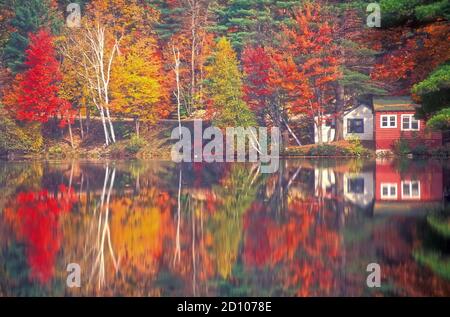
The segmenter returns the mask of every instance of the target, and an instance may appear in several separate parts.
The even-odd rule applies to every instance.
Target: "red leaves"
[[[51,195],[45,190],[38,192],[23,192],[19,193],[16,199],[17,209],[17,217],[19,234],[27,245],[27,257],[31,272],[30,277],[44,284],[50,280],[54,273],[54,266],[60,245],[59,216],[64,213],[69,212],[72,206],[73,198],[71,190],[63,185],[59,188],[60,192],[57,198]]]
[[[250,108],[254,111],[260,110],[266,106],[267,99],[270,94],[269,85],[269,72],[271,65],[270,58],[264,48],[260,47],[252,48],[254,47],[247,47],[244,51],[242,57],[243,66],[246,77],[246,83],[244,87],[244,97]]]
[[[398,94],[409,94],[412,86],[417,83],[425,79],[431,71],[441,64],[450,59],[450,26],[448,23],[436,22],[417,29],[399,28],[392,30],[384,30],[374,34],[372,41],[377,48],[383,48],[387,53],[380,58],[371,75],[372,78],[385,83],[390,87],[393,93]]]
[[[16,115],[19,120],[28,121],[47,122],[51,117],[60,116],[62,126],[72,117],[71,108],[71,104],[58,96],[59,88],[59,83],[62,79],[51,34],[47,30],[43,29],[34,34],[31,34],[29,47],[26,52],[26,59],[25,64],[29,69],[22,74],[17,75],[15,86],[7,97],[8,104],[16,108]]]

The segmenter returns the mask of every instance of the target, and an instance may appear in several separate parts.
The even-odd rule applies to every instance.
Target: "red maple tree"
[[[270,57],[266,50],[262,47],[250,47],[245,48],[242,55],[243,68],[245,75],[244,96],[245,100],[253,111],[258,112],[264,109],[269,101],[268,98],[270,97],[271,93],[269,85],[269,71],[271,67],[271,62]]]
[[[8,105],[15,108],[17,119],[24,121],[45,122],[52,118],[57,117],[61,118],[61,125],[65,125],[71,117],[71,104],[58,96],[59,88],[59,83],[62,78],[56,54],[52,36],[47,29],[41,29],[35,34],[30,34],[30,43],[26,53],[26,57],[25,64],[28,68],[25,72],[16,76],[16,80],[14,86],[6,99]]]
[[[318,5],[306,4],[303,8],[295,13],[293,26],[284,26],[279,40],[281,45],[271,53],[272,61],[272,67],[269,73],[269,81],[272,88],[285,104],[286,109],[290,115],[303,114],[313,117],[318,117],[320,121],[334,95],[334,85],[341,76],[340,66],[342,62],[339,57],[338,47],[333,38],[334,31],[331,25],[327,22],[327,15],[324,9]]]

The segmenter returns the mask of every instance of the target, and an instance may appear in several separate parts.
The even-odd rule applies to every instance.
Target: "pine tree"
[[[273,0],[227,0],[219,3],[213,10],[217,16],[217,25],[213,28],[215,32],[222,36],[227,36],[231,41],[234,48],[239,52],[248,44],[263,44],[273,42],[273,36],[280,28],[280,26],[289,22],[294,8],[299,4],[299,1]]]
[[[29,43],[29,33],[34,33],[42,27],[49,27],[55,34],[63,22],[56,14],[56,4],[51,0],[17,0],[14,5],[14,17],[11,21],[11,26],[16,30],[11,35],[5,47],[3,56],[6,66],[10,68],[13,73],[22,72],[25,68],[24,64],[25,56],[25,51]]]
[[[178,33],[181,31],[182,23],[181,18],[185,10],[184,9],[182,3],[178,0],[149,0],[148,2],[157,10],[160,12],[160,17],[159,21],[155,25],[155,29],[159,37],[163,42],[171,39],[173,35]]]
[[[215,120],[215,124],[220,127],[245,127],[255,125],[255,119],[253,114],[249,109],[243,99],[243,90],[242,75],[239,69],[236,54],[232,48],[230,43],[226,38],[222,38],[218,41],[216,49],[212,57],[212,63],[207,68],[207,74],[208,92],[211,99],[213,108],[216,113]]]

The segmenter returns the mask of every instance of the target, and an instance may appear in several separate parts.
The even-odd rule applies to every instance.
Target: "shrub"
[[[368,155],[368,150],[362,145],[361,141],[358,137],[354,136],[355,137],[352,136],[348,138],[349,147],[346,149],[351,153],[349,154],[359,156]]]
[[[299,156],[368,156],[372,153],[362,145],[359,139],[355,138],[350,140],[327,144],[317,145],[310,145],[298,147],[291,147],[287,148],[284,154],[288,155]]]
[[[62,156],[64,155],[64,151],[63,150],[59,145],[54,145],[56,146],[53,146],[48,149],[48,153],[49,155]]]
[[[431,155],[437,157],[449,157],[450,155],[450,146],[444,146],[434,149],[431,150]]]
[[[398,139],[400,140],[395,141],[393,148],[394,154],[401,156],[407,155],[411,153],[411,150],[409,145],[407,141],[403,139]]]
[[[22,124],[18,123],[14,120],[9,118],[7,113],[0,107],[0,153],[16,152],[31,153],[35,153],[41,151],[43,146],[43,138],[41,132],[41,126],[35,123],[27,124]]]
[[[423,144],[420,144],[416,146],[411,151],[414,156],[425,156],[429,155],[430,152],[427,146]]]
[[[130,139],[125,146],[125,149],[128,153],[133,154],[137,154],[141,149],[147,145],[147,143],[145,139],[141,138],[134,134],[135,135],[132,135]]]

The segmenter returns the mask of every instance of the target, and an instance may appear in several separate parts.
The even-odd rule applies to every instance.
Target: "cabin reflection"
[[[400,213],[406,213],[413,214],[417,212],[425,212],[440,205],[444,197],[443,167],[439,162],[430,161],[396,160],[380,159],[373,163],[362,166],[358,169],[338,165],[330,167],[324,166],[316,166],[314,170],[314,190],[316,198],[335,200],[344,200],[347,214],[353,207],[364,210],[371,214]]]
[[[376,162],[375,180],[376,186],[375,200],[376,200],[374,212],[377,214],[384,213],[407,213],[411,214],[418,213],[422,213],[439,206],[443,199],[443,170],[442,165],[437,162],[431,161],[424,162],[406,160],[408,161],[380,160]]]

